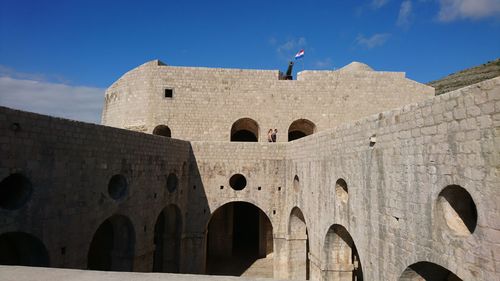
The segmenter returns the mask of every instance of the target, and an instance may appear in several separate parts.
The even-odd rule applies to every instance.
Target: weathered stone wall
[[[190,146],[188,142],[84,123],[13,110],[0,107],[0,177],[3,181],[10,174],[19,173],[23,175],[31,182],[33,191],[31,198],[26,204],[15,210],[0,208],[0,234],[8,232],[23,232],[31,234],[43,242],[49,253],[51,267],[86,268],[88,251],[91,240],[99,225],[114,214],[119,214],[131,219],[135,234],[135,252],[134,269],[138,271],[151,271],[152,264],[153,240],[155,222],[163,208],[170,204],[177,204],[182,210],[186,209],[187,183],[187,164],[190,160]],[[128,183],[128,190],[124,198],[117,200],[112,199],[108,193],[108,183],[114,174],[124,175]],[[179,179],[179,185],[176,191],[170,193],[166,187],[166,177],[173,172]],[[14,124],[18,124],[19,130],[15,129]]]
[[[107,91],[102,123],[106,125],[151,133],[157,125],[166,125],[172,130],[172,137],[195,141],[230,141],[231,125],[241,118],[250,118],[256,121],[259,126],[259,141],[266,141],[268,128],[278,128],[278,142],[286,142],[288,138],[287,132],[292,122],[299,119],[308,119],[316,125],[316,132],[331,128],[345,122],[356,120],[365,116],[429,98],[434,95],[434,88],[406,79],[403,73],[377,72],[366,69],[355,69],[351,66],[339,71],[304,71],[298,75],[298,80],[278,80],[278,71],[260,70],[223,69],[167,66],[158,61],[151,61],[127,73],[110,87]],[[164,91],[167,87],[174,90],[173,98],[164,98]]]
[[[325,240],[328,229],[335,224],[343,225],[352,237],[359,253],[365,280],[397,280],[406,267],[420,261],[427,261],[438,264],[450,270],[464,280],[495,280],[499,278],[500,208],[500,77],[416,104],[411,104],[397,110],[389,111],[290,143],[287,147],[286,182],[287,194],[285,214],[290,214],[292,208],[299,207],[304,214],[311,251],[311,276],[317,281],[329,266],[325,261]],[[460,185],[471,195],[477,209],[477,225],[472,234],[455,232],[452,228],[455,217],[447,213],[449,221],[445,221],[441,212],[438,196],[443,189],[450,185]],[[335,191],[336,180],[343,178],[348,186],[348,202],[344,204]],[[290,192],[295,174],[300,178],[300,191]],[[276,277],[285,277],[289,269],[285,268]],[[370,147],[370,137],[375,136],[376,143]],[[289,225],[282,224],[280,229],[284,231]],[[465,201],[466,197],[459,197],[459,201]]]
[[[180,272],[204,273],[206,227],[212,213],[228,202],[240,201],[249,202],[259,207],[271,220],[274,236],[274,278],[306,277],[306,245],[309,244],[309,275],[312,280],[345,274],[339,270],[351,270],[355,266],[333,261],[328,250],[346,248],[335,235],[351,238],[357,249],[365,280],[397,280],[408,266],[420,261],[426,261],[441,265],[465,280],[495,280],[499,278],[500,187],[500,77],[399,109],[381,113],[289,143],[188,142],[102,126],[81,123],[4,108],[0,108],[0,130],[5,133],[0,137],[0,180],[15,172],[25,175],[33,185],[32,198],[17,210],[0,209],[0,234],[16,231],[30,233],[42,241],[49,251],[51,267],[85,268],[90,241],[99,225],[114,214],[121,214],[131,220],[135,234],[134,271],[151,271],[153,258],[155,223],[161,211],[172,203],[181,209],[182,231]],[[439,201],[441,190],[450,185],[460,185],[472,198],[477,209],[477,224],[471,234],[456,231],[452,215]],[[107,189],[110,178],[116,174],[124,175],[129,184],[127,197],[116,201],[110,197]],[[236,173],[242,173],[247,179],[247,187],[239,192],[229,188],[229,178]],[[172,193],[166,189],[166,178],[172,172],[178,176],[178,188]],[[335,185],[339,178],[345,179],[348,189],[347,195],[336,192]],[[301,81],[279,81],[287,84]]]

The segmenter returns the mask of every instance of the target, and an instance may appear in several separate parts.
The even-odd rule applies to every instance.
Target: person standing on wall
[[[268,141],[269,142],[273,142],[272,136],[273,132],[272,128],[271,130],[270,128],[267,135]]]
[[[272,133],[271,135],[272,139],[272,142],[276,142],[277,136],[277,132],[278,132],[276,128]]]

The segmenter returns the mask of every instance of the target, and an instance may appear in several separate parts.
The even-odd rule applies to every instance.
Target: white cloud
[[[104,89],[80,86],[71,86],[66,84],[45,82],[7,77],[0,77],[0,105],[12,108],[43,114],[99,124],[104,98]]]
[[[397,21],[397,25],[401,27],[408,27],[410,24],[412,12],[412,3],[410,0],[406,0],[401,3]]]
[[[384,45],[391,35],[387,33],[378,33],[380,34],[375,34],[370,37],[365,37],[365,36],[361,34],[357,36],[356,40],[356,44],[365,48],[370,49]]]
[[[440,10],[438,16],[439,20],[444,22],[448,22],[460,19],[479,19],[492,16],[500,16],[500,0],[440,0]]]

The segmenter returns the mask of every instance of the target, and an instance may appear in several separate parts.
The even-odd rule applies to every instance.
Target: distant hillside
[[[436,89],[436,95],[439,95],[448,92],[470,85],[489,79],[500,76],[500,59],[496,59],[485,64],[460,71],[456,73],[448,75],[448,76],[441,79],[430,82],[426,84],[433,87]]]

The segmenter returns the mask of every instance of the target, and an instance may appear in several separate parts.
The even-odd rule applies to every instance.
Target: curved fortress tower
[[[171,132],[171,137],[193,141],[230,141],[236,132],[243,130],[249,131],[260,141],[267,141],[267,133],[269,128],[278,129],[278,142],[288,142],[288,132],[297,131],[306,135],[334,127],[340,124],[428,98],[434,95],[433,88],[405,78],[405,74],[400,72],[378,72],[363,64],[354,62],[337,71],[303,71],[298,74],[297,80],[279,80],[279,71],[261,70],[221,69],[167,66],[156,59],[126,73],[106,91],[105,102],[102,118],[102,124],[110,126],[151,133],[160,125],[167,126]]]
[[[403,73],[375,71],[362,63],[353,63],[336,71],[301,71],[296,80],[280,80],[279,71],[199,68],[168,66],[158,61],[151,61],[126,73],[107,90],[101,125],[88,124],[0,108],[0,129],[6,134],[0,138],[0,263],[98,270],[215,274],[301,280],[390,280],[500,280],[500,77],[435,97],[433,88],[407,79]],[[24,272],[45,276],[66,271],[0,267],[0,276],[22,277]],[[277,142],[268,142],[268,129],[278,129]],[[218,280],[201,275],[188,280]],[[177,275],[164,275],[165,280],[176,280]],[[154,277],[142,275],[143,281]]]

